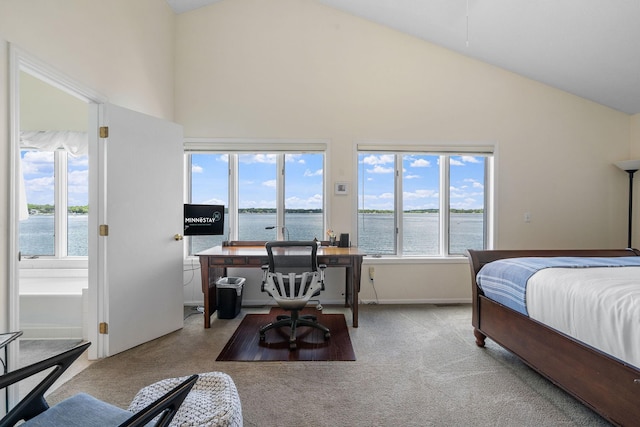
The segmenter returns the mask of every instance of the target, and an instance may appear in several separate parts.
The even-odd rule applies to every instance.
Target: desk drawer
[[[319,257],[318,262],[321,263],[325,264],[328,266],[349,266],[351,265],[351,261],[349,257],[333,256],[322,256],[324,257]]]
[[[211,267],[222,266],[228,266],[247,265],[247,257],[223,257],[217,258],[209,257],[209,264]]]
[[[231,256],[227,257],[209,257],[209,267],[260,267],[265,264],[268,264],[268,257],[261,257],[239,256]]]

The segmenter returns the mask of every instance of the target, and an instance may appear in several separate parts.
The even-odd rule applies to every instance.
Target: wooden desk
[[[265,247],[255,242],[255,246],[241,245],[238,241],[238,245],[226,246],[217,246],[195,254],[199,257],[201,267],[202,289],[204,296],[204,328],[210,328],[210,318],[217,308],[216,295],[216,281],[221,277],[227,277],[227,268],[259,268],[269,263]],[[341,267],[346,269],[345,280],[345,307],[351,307],[353,327],[358,327],[358,294],[360,290],[361,272],[361,267],[364,254],[354,247],[345,248],[322,246],[318,250],[318,263],[326,264],[328,268],[335,267]]]

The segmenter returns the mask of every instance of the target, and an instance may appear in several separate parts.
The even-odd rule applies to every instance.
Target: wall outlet
[[[530,223],[531,221],[531,213],[529,212],[525,212],[524,215],[524,222],[526,223]]]
[[[373,281],[374,280],[375,272],[375,267],[371,266],[370,266],[368,270],[369,274],[369,279]]]

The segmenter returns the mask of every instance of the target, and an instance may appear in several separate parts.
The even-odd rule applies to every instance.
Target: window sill
[[[376,265],[385,264],[465,264],[469,262],[466,256],[461,255],[457,256],[441,257],[435,256],[431,257],[409,256],[387,256],[375,257],[371,255],[366,255],[363,260],[363,264],[378,264]]]
[[[42,257],[33,259],[29,258],[23,258],[19,263],[19,269],[23,270],[34,269],[88,269],[88,260],[86,257],[80,258],[71,258],[59,259]]]

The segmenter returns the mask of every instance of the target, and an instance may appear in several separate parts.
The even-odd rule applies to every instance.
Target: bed
[[[471,268],[473,307],[472,322],[476,344],[484,348],[486,337],[491,339],[520,358],[523,362],[597,412],[612,423],[625,426],[637,425],[640,421],[640,370],[637,365],[632,365],[554,329],[505,304],[488,298],[477,283],[477,276],[483,266],[494,261],[526,257],[583,257],[594,258],[635,257],[640,256],[640,251],[631,249],[615,250],[469,250],[467,254]],[[637,258],[628,260],[637,262]]]

